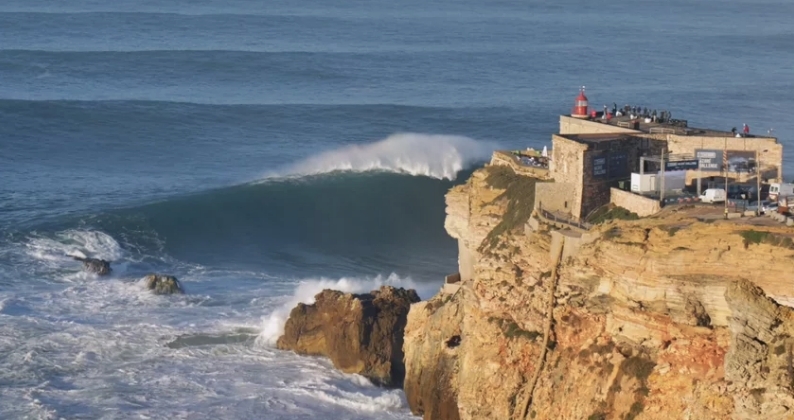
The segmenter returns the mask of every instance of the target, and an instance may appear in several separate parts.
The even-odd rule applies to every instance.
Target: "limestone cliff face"
[[[460,269],[463,285],[455,295],[440,295],[412,306],[405,331],[406,393],[412,409],[426,419],[756,419],[794,419],[794,310],[777,302],[788,302],[794,294],[794,249],[743,238],[742,232],[762,229],[782,238],[794,236],[794,232],[783,227],[752,227],[729,221],[704,223],[669,210],[657,217],[634,221],[613,222],[598,228],[590,244],[570,232],[557,232],[540,222],[537,229],[512,229],[491,246],[482,246],[484,240],[505,214],[506,202],[496,199],[503,191],[488,186],[486,171],[477,171],[468,182],[448,192],[446,229],[460,242]],[[579,245],[575,252],[568,252],[569,245]]]

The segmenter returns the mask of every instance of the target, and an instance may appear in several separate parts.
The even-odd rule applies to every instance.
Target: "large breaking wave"
[[[326,276],[375,275],[392,272],[410,275],[421,273],[446,274],[455,259],[454,241],[444,232],[445,203],[444,196],[449,188],[467,177],[468,168],[485,160],[489,149],[487,145],[465,137],[436,135],[398,134],[374,143],[324,152],[271,173],[264,179],[251,183],[173,198],[156,203],[81,217],[77,223],[73,220],[55,228],[62,231],[76,227],[99,230],[124,241],[126,248],[135,248],[148,255],[163,253],[178,260],[216,266],[258,270],[264,267],[270,272],[303,276],[321,273]]]

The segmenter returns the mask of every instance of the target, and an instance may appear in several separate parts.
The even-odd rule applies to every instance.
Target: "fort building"
[[[700,192],[701,187],[717,184],[724,186],[726,175],[730,183],[756,183],[781,182],[783,175],[783,147],[775,137],[755,135],[745,131],[725,131],[690,127],[687,120],[672,119],[669,112],[626,106],[598,112],[589,109],[587,98],[582,88],[570,115],[560,115],[558,134],[552,134],[552,148],[546,157],[534,158],[535,151],[495,152],[491,163],[511,166],[518,173],[549,181],[536,184],[535,204],[545,210],[568,215],[573,219],[583,219],[594,210],[610,202],[636,209],[641,216],[652,214],[660,209],[663,204],[656,198],[631,193],[632,174],[674,170],[682,179],[685,185]]]

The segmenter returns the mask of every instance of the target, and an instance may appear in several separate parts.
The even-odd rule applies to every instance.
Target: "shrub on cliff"
[[[779,236],[770,232],[750,230],[740,232],[740,234],[744,240],[744,245],[746,249],[751,244],[759,244],[764,243],[789,249],[794,249],[794,242],[791,237],[785,236]]]
[[[638,220],[639,216],[635,213],[621,207],[609,204],[599,208],[590,215],[586,221],[592,224],[601,224],[611,220]]]
[[[489,187],[505,190],[493,202],[503,200],[507,201],[506,211],[499,222],[486,237],[480,247],[480,252],[489,249],[496,245],[500,236],[505,233],[522,226],[527,222],[534,208],[535,194],[535,186],[539,179],[516,174],[509,166],[492,165],[485,168],[487,175],[485,182]]]

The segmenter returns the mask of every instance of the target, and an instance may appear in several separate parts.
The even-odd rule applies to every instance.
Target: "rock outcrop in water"
[[[277,348],[307,355],[317,355],[329,357],[336,367],[344,372],[361,374],[380,386],[401,387],[405,375],[403,347],[403,335],[410,304],[420,301],[417,293],[413,290],[384,286],[366,294],[353,294],[330,290],[325,290],[316,295],[314,304],[298,304],[291,312],[283,334],[277,341]]]
[[[157,294],[182,294],[184,291],[180,283],[175,276],[155,274],[149,274],[144,278],[144,282],[147,288]]]
[[[110,264],[110,262],[102,259],[90,258],[85,258],[77,256],[71,256],[75,260],[83,262],[83,269],[88,272],[96,274],[102,276],[110,274],[112,270]]]
[[[488,170],[477,170],[468,182],[448,192],[446,228],[459,242],[461,285],[456,294],[441,294],[411,306],[405,331],[406,394],[412,411],[429,419],[651,419],[794,419],[794,310],[787,306],[794,302],[794,250],[791,244],[794,231],[787,227],[742,225],[742,221],[701,222],[681,211],[666,210],[656,217],[632,221],[615,221],[596,228],[593,242],[586,241],[573,232],[560,232],[538,220],[528,225],[511,213],[508,196],[488,182]],[[490,234],[498,226],[504,227],[496,238]],[[521,224],[502,226],[507,219]]]

